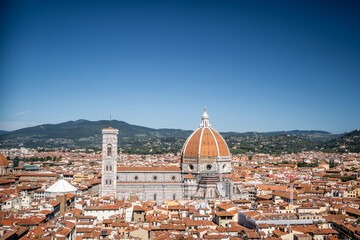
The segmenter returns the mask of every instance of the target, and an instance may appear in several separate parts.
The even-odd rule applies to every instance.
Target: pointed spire
[[[113,128],[111,126],[111,122],[112,118],[111,120],[111,115],[110,113],[109,126],[109,127],[105,129],[112,130]]]
[[[204,111],[204,112],[202,116],[202,121],[200,125],[200,128],[206,128],[206,127],[210,128],[211,126],[211,124],[209,122],[209,117],[206,111],[207,109],[205,106]]]

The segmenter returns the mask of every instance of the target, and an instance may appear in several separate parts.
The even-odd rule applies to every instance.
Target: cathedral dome
[[[9,166],[9,162],[8,161],[4,155],[0,153],[0,167],[8,167]]]
[[[205,108],[205,111],[202,117],[202,121],[199,128],[192,133],[185,143],[182,152],[182,158],[210,158],[225,157],[229,157],[230,153],[227,145],[225,141],[219,133],[213,129],[211,127],[208,116]]]

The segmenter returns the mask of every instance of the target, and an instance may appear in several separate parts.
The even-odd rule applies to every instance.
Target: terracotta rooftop
[[[124,172],[179,172],[182,170],[178,167],[173,166],[170,166],[166,167],[117,167],[117,171]]]
[[[194,179],[195,178],[194,175],[193,175],[190,173],[189,173],[183,178],[186,179]]]

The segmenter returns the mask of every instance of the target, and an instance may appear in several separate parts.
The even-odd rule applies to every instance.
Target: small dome
[[[208,116],[205,108],[205,111],[202,117],[202,122],[197,130],[194,131],[186,141],[182,150],[182,158],[211,157],[209,158],[216,157],[224,157],[231,156],[227,145],[225,141],[219,133],[213,129],[211,127]]]
[[[0,153],[0,167],[8,167],[9,166],[9,162],[8,161],[4,155]]]
[[[77,188],[73,186],[65,180],[64,179],[60,179],[47,189],[46,188],[45,192],[52,193],[76,193],[77,189],[78,190]]]

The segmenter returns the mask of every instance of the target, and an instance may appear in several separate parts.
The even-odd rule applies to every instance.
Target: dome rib
[[[205,128],[202,128],[200,137],[199,146],[198,152],[198,156],[201,156],[201,152],[202,140],[204,129]]]
[[[185,153],[186,148],[188,144],[193,136],[199,129],[199,128],[193,132],[188,138],[185,143],[182,149],[182,152]]]
[[[215,130],[211,128],[205,127],[207,128],[200,128],[195,131],[189,136],[184,145],[182,151],[182,156],[185,157],[223,157],[230,156],[230,152],[227,145],[225,141],[219,133]]]
[[[194,132],[194,133],[189,139],[188,143],[183,153],[188,157],[196,157],[198,156],[199,146],[200,142],[199,141],[201,133],[200,129],[199,129]]]
[[[230,152],[226,143],[223,137],[213,129],[210,130],[213,132],[216,139],[219,145],[219,156],[226,156],[230,155]]]
[[[218,143],[215,136],[214,137],[214,133],[210,130],[212,129],[209,129],[214,139],[216,145],[217,151],[217,155],[220,156],[219,147],[218,148]]]

